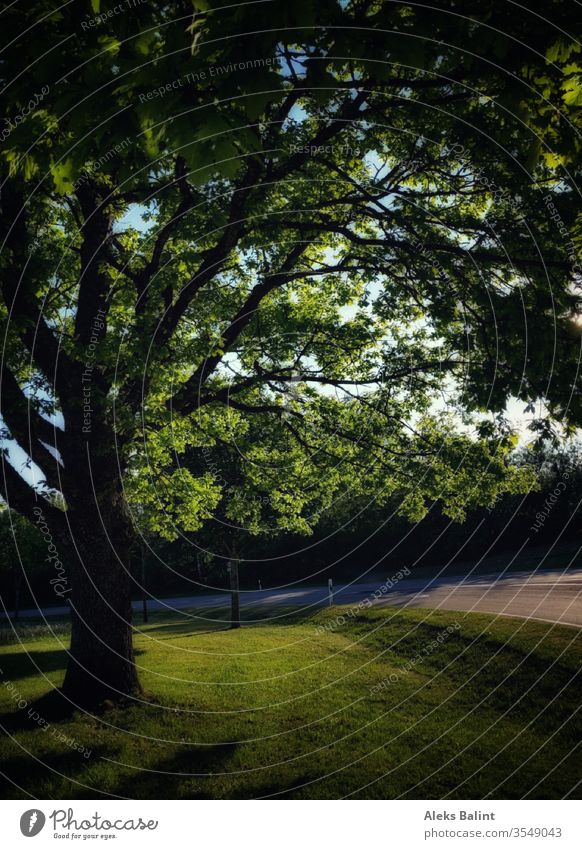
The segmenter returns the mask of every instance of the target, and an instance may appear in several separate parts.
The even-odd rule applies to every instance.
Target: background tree
[[[160,487],[160,478],[198,481],[208,474],[220,493],[212,517],[194,537],[193,547],[215,560],[221,572],[227,567],[231,592],[231,627],[240,627],[239,563],[252,562],[257,539],[276,541],[283,533],[290,542],[289,556],[293,556],[293,547],[322,524],[345,525],[353,511],[393,504],[395,513],[419,521],[437,501],[446,515],[461,521],[468,509],[490,504],[502,492],[526,492],[536,482],[529,467],[517,467],[508,462],[507,454],[514,442],[512,438],[479,439],[458,433],[444,415],[429,415],[429,391],[421,383],[399,404],[380,390],[355,400],[346,393],[340,398],[327,396],[300,381],[289,398],[275,397],[272,404],[235,402],[216,413],[225,419],[219,435],[205,428],[196,435],[206,444],[189,447],[177,458],[174,450],[167,450],[163,459],[159,443],[176,446],[163,429],[157,430],[129,476],[128,495],[149,506],[141,513],[148,529],[172,540],[183,535],[183,522],[176,505],[175,487]],[[413,426],[409,421],[413,413],[419,415],[423,407],[428,411]],[[152,467],[151,456],[159,458]]]
[[[3,587],[2,604],[5,609],[13,611],[13,620],[18,622],[23,585],[28,588],[38,574],[42,574],[46,579],[47,586],[58,587],[62,592],[67,590],[66,584],[59,580],[61,573],[45,566],[48,557],[46,545],[38,532],[27,519],[5,507],[0,505],[0,578]]]
[[[215,442],[234,408],[245,421],[259,414],[278,424],[290,386],[305,384],[317,431],[316,447],[363,471],[381,464],[392,492],[399,491],[398,444],[408,443],[405,459],[423,466],[419,491],[406,491],[405,509],[422,510],[427,499],[443,497],[459,516],[476,480],[462,465],[467,452],[480,458],[486,481],[480,499],[505,486],[507,433],[489,414],[502,412],[511,393],[526,401],[542,397],[551,413],[577,420],[581,397],[574,380],[578,348],[576,266],[541,198],[551,192],[566,229],[575,221],[577,186],[556,176],[543,156],[532,157],[536,126],[510,105],[516,86],[528,103],[540,101],[530,82],[533,69],[548,66],[543,49],[556,40],[545,23],[516,6],[468,3],[465,16],[445,2],[435,10],[390,3],[278,2],[193,12],[190,3],[141,4],[129,13],[100,17],[110,6],[78,1],[63,13],[40,1],[31,11],[16,3],[2,15],[6,47],[0,73],[10,97],[4,107],[0,222],[2,230],[2,412],[11,435],[45,473],[44,493],[62,493],[66,511],[47,503],[46,516],[73,564],[72,640],[64,693],[75,702],[130,695],[138,689],[131,642],[130,505],[154,489],[162,501],[160,529],[174,522],[193,532],[214,515],[222,489],[210,472],[197,475],[174,461],[177,454]],[[10,506],[29,517],[35,493],[9,461],[4,463],[3,494]],[[310,446],[311,432],[285,421],[285,449]],[[369,411],[373,437],[359,447],[362,406]],[[555,25],[569,32],[566,7],[552,2]],[[475,439],[468,435],[470,411],[480,413]],[[430,406],[444,392],[440,410]]]

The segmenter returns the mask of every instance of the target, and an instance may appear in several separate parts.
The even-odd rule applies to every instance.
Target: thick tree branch
[[[273,414],[278,416],[291,415],[303,419],[303,414],[298,411],[293,410],[285,406],[273,404],[248,404],[230,398],[228,402],[228,406],[246,413],[257,414]]]
[[[360,110],[369,95],[369,91],[360,91],[354,98],[347,101],[328,125],[321,128],[309,142],[305,143],[305,147],[310,148],[324,145],[344,130],[349,122],[356,119],[364,120],[366,116]],[[269,165],[266,177],[267,181],[278,180],[297,170],[310,159],[309,151],[295,153],[276,167]]]
[[[164,249],[176,231],[184,216],[197,205],[197,199],[187,182],[184,159],[177,157],[175,171],[175,184],[180,192],[181,198],[179,205],[169,221],[161,228],[156,238],[150,258],[142,270],[135,275],[135,281],[138,297],[136,305],[136,314],[144,314],[148,300],[148,288],[159,269]],[[171,291],[167,295],[171,304]]]
[[[95,335],[99,341],[106,335],[106,319],[109,308],[109,277],[104,268],[107,262],[110,249],[109,241],[113,234],[113,214],[92,184],[88,182],[78,187],[77,196],[83,213],[82,238],[80,255],[81,261],[81,269],[79,279],[79,289],[75,319],[75,334],[81,345],[88,345],[90,340]],[[99,319],[97,328],[94,322]]]
[[[0,412],[9,429],[12,436],[26,452],[33,462],[42,467],[49,485],[56,490],[60,488],[58,476],[55,469],[59,462],[47,446],[57,451],[58,447],[56,441],[57,432],[56,428],[40,416],[24,393],[9,369],[4,366],[1,373],[0,392]]]
[[[259,386],[278,384],[311,383],[332,386],[340,389],[350,386],[377,386],[382,387],[410,376],[445,369],[452,371],[464,365],[463,361],[456,359],[446,359],[442,360],[428,360],[416,365],[390,371],[385,371],[371,378],[353,379],[332,378],[324,375],[307,372],[300,374],[279,372],[270,372],[262,369],[255,374],[249,376],[233,384],[221,387],[215,391],[198,395],[180,406],[180,412],[188,413],[207,405],[214,403],[222,403],[234,406],[233,397],[249,389]]]
[[[442,241],[436,242],[427,240],[421,243],[425,249],[478,260],[521,268],[554,268],[562,270],[571,270],[571,263],[553,258],[538,259],[523,257],[517,257],[488,250],[473,250]],[[309,233],[313,231],[327,232],[343,236],[351,243],[362,246],[375,246],[400,250],[409,254],[417,252],[414,246],[405,241],[389,237],[372,237],[360,236],[345,226],[332,223],[287,221],[278,222],[287,228],[297,230],[302,233]]]
[[[244,211],[246,202],[255,184],[262,167],[256,159],[250,159],[243,178],[233,191],[229,208],[227,223],[216,246],[205,253],[201,266],[182,289],[174,304],[167,310],[157,329],[156,338],[159,344],[164,344],[170,338],[194,297],[203,285],[218,274],[231,252],[238,242],[245,228],[245,218]]]
[[[34,512],[35,507],[40,507],[43,513],[59,531],[63,532],[66,527],[62,512],[52,505],[32,488],[9,462],[6,456],[2,453],[0,476],[0,495],[9,507],[35,523],[37,517]]]
[[[206,358],[186,383],[173,398],[172,405],[175,409],[184,410],[216,369],[224,356],[232,347],[254,316],[260,304],[267,295],[287,282],[287,274],[307,248],[306,243],[299,243],[292,249],[282,264],[278,273],[271,275],[253,288],[247,298],[217,342],[223,353],[218,353]]]
[[[32,255],[26,252],[30,243],[26,225],[24,196],[12,186],[10,191],[3,190],[0,205],[0,224],[4,240],[3,249],[10,253],[9,261],[4,268],[1,290],[3,299],[11,319],[11,326],[15,329],[29,353],[32,361],[54,389],[61,400],[65,397],[70,387],[74,364],[60,347],[58,338],[43,318],[40,305],[34,293],[34,286],[30,278],[29,267]]]

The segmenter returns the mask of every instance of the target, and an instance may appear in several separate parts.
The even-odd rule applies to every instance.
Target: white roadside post
[[[330,579],[328,579],[328,594],[329,606],[333,606],[333,581],[330,577]]]

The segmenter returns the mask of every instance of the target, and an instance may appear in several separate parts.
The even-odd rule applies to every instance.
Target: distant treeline
[[[395,514],[393,504],[380,507],[354,502],[323,518],[315,534],[309,538],[283,533],[262,538],[241,534],[241,584],[242,588],[273,587],[295,581],[322,581],[332,576],[337,580],[353,579],[370,570],[388,573],[404,566],[414,570],[436,567],[458,572],[491,555],[502,555],[509,562],[519,550],[522,558],[529,552],[582,544],[582,522],[579,508],[582,497],[582,452],[576,443],[564,450],[521,451],[517,461],[534,465],[539,472],[540,489],[523,496],[502,496],[494,505],[469,513],[464,523],[452,522],[434,505],[423,520],[414,524]],[[210,551],[219,551],[219,526],[203,533],[169,542],[154,538],[135,544],[130,568],[135,580],[135,596],[140,598],[142,583],[150,595],[186,594],[213,587],[228,587],[227,559]],[[64,595],[54,592],[67,578],[66,557],[59,558],[59,576],[55,575],[55,558],[39,530],[25,520],[5,510],[0,513],[0,594],[6,608],[31,606],[34,596],[40,604],[63,604]],[[24,576],[14,544],[15,535],[25,570]]]

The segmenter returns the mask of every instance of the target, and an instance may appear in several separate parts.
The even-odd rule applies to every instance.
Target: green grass
[[[39,629],[23,630],[22,643],[11,641],[0,647],[0,711],[9,735],[2,740],[3,797],[75,798],[115,796],[137,798],[243,798],[273,796],[277,798],[482,798],[489,794],[494,798],[579,798],[581,719],[580,682],[582,635],[576,630],[489,616],[435,611],[373,609],[328,628],[345,609],[339,607],[305,618],[286,612],[276,619],[230,631],[182,612],[173,616],[162,614],[136,633],[137,657],[149,703],[125,709],[113,708],[99,715],[77,714],[39,729],[26,716],[32,702],[62,680],[68,637],[62,625],[55,637]],[[392,674],[392,682],[380,690],[372,688]]]

